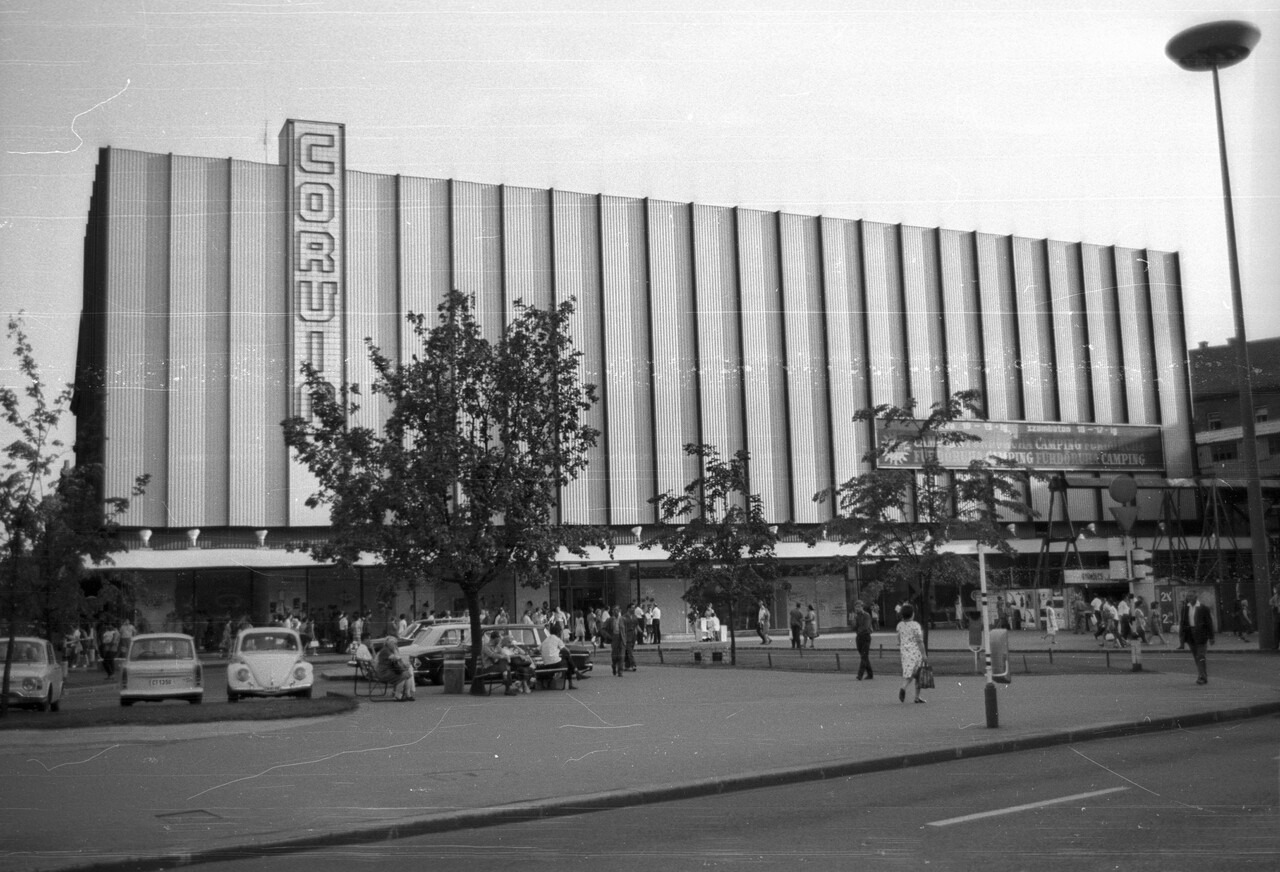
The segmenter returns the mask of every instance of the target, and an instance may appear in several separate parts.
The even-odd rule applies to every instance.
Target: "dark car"
[[[474,675],[474,660],[471,655],[470,632],[464,632],[462,641],[448,647],[436,647],[419,654],[413,658],[416,676],[420,682],[443,683],[443,664],[445,660],[461,660],[466,662],[465,672],[466,680],[470,681]],[[495,629],[504,635],[510,634],[516,645],[525,651],[538,669],[542,664],[541,645],[548,633],[546,626],[529,624],[504,624],[482,626],[482,634],[486,636]],[[593,670],[594,645],[568,642],[566,646],[579,674],[584,675]]]

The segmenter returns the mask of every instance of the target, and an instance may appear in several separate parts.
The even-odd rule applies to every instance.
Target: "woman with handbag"
[[[899,644],[903,681],[898,693],[900,702],[905,702],[907,686],[915,683],[914,702],[920,703],[926,702],[920,696],[920,676],[921,668],[926,665],[925,644],[921,625],[914,620],[914,609],[910,604],[902,605],[898,627]]]

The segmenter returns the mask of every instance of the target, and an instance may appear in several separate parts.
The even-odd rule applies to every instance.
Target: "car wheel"
[[[51,703],[50,708],[51,711],[56,712],[60,711],[61,697]]]
[[[308,688],[297,695],[300,699],[312,699],[313,688]]]
[[[188,699],[188,703],[195,705],[201,704],[203,698],[201,695],[196,697],[192,697]]]
[[[53,702],[53,691],[51,687],[47,696],[39,703],[39,710],[42,712],[47,712],[51,710]]]
[[[125,698],[123,698],[119,701],[122,707],[128,707],[133,704],[134,700]]]
[[[229,689],[227,691],[227,699],[228,703],[235,703],[239,701],[239,696],[235,693]]]

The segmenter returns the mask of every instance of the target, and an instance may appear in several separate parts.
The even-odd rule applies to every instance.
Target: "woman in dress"
[[[899,645],[903,682],[898,694],[900,702],[905,702],[907,686],[915,684],[914,700],[917,704],[926,702],[920,696],[920,690],[918,680],[918,672],[925,659],[925,644],[921,625],[914,620],[914,608],[908,604],[902,606],[898,626]]]
[[[811,603],[809,603],[804,617],[803,630],[803,636],[807,643],[807,647],[812,648],[816,648],[816,638],[818,634],[817,627],[817,616],[816,611]]]

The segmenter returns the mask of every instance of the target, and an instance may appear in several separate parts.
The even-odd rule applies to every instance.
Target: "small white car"
[[[57,660],[54,646],[49,641],[34,637],[14,637],[14,650],[11,666],[8,702],[11,707],[29,707],[38,708],[42,711],[58,711],[65,687],[65,667]],[[0,640],[0,667],[9,642],[7,637]]]
[[[193,704],[202,703],[204,690],[203,666],[198,656],[194,640],[191,636],[177,633],[152,633],[133,636],[120,671],[120,701],[122,706],[129,706],[138,701],[158,701],[166,699],[184,699]]]
[[[233,703],[244,697],[261,697],[294,696],[311,699],[314,681],[313,665],[305,659],[305,650],[298,631],[282,627],[259,627],[242,630],[237,635],[227,668],[227,700]]]

